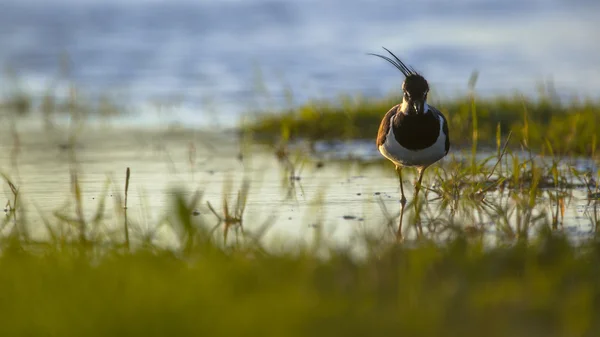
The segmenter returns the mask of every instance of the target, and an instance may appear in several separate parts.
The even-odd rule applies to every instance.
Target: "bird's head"
[[[427,95],[429,91],[429,87],[428,83],[423,76],[416,72],[414,68],[406,66],[403,62],[390,51],[387,48],[383,47],[394,59],[382,55],[369,53],[369,55],[377,56],[386,60],[389,62],[402,72],[405,77],[402,87],[403,95],[403,101],[402,106],[406,113],[412,114],[410,113],[422,114],[426,112],[426,103]]]
[[[418,74],[412,74],[407,76],[404,82],[402,87],[403,95],[403,102],[407,107],[409,113],[413,112],[419,114],[426,113],[425,108],[427,97],[429,91],[429,87],[427,82],[424,77]]]

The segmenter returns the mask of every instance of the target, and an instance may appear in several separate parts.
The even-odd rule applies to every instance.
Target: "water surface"
[[[195,208],[198,212],[194,219],[212,227],[218,223],[217,217],[211,213],[205,202],[209,201],[221,216],[223,211],[223,196],[227,197],[232,208],[243,179],[249,179],[250,186],[244,218],[244,227],[248,233],[257,232],[269,219],[273,220],[267,237],[278,237],[293,242],[311,241],[317,232],[327,239],[340,244],[350,244],[352,238],[365,232],[391,238],[393,234],[386,226],[389,217],[397,216],[400,206],[397,179],[391,166],[361,166],[359,160],[341,163],[330,160],[314,160],[292,156],[291,161],[296,165],[293,174],[278,161],[272,149],[255,145],[241,144],[233,134],[179,129],[137,130],[91,127],[75,132],[75,146],[69,149],[68,130],[44,131],[40,128],[19,127],[17,143],[7,128],[0,135],[0,171],[9,175],[19,189],[24,213],[18,215],[27,220],[32,235],[45,235],[42,218],[57,221],[56,212],[75,218],[71,174],[73,168],[77,170],[82,191],[85,219],[91,219],[95,213],[107,178],[112,180],[102,222],[104,230],[119,237],[122,233],[123,222],[120,214],[124,202],[116,196],[123,195],[126,167],[131,169],[128,206],[128,218],[135,233],[147,233],[158,225],[164,215],[174,214],[172,198],[175,189],[182,190],[190,201],[195,190],[203,193],[201,201]],[[575,238],[587,237],[593,230],[593,202],[587,200],[585,187],[572,189],[572,197],[567,198],[563,229]],[[499,232],[494,221],[467,213],[464,224],[479,226],[490,235]],[[427,207],[435,219],[446,219],[447,210],[441,209],[434,193],[429,193]],[[549,212],[555,207],[550,198],[551,190],[538,198],[539,209]],[[12,199],[9,186],[2,182],[2,204]],[[406,174],[405,188],[410,201],[414,176]],[[488,201],[508,200],[508,194],[490,193]],[[173,243],[172,233],[163,230],[159,241]],[[444,167],[448,161],[461,158],[460,151],[456,151],[438,165]],[[425,177],[426,187],[431,185],[433,173]],[[580,169],[592,163],[581,160]],[[409,237],[415,234],[412,229],[407,232]],[[398,219],[391,219],[394,226]]]

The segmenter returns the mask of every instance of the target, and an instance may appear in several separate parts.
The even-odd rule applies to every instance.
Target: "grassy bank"
[[[499,135],[505,137],[511,130],[514,136],[510,145],[519,146],[539,151],[549,144],[553,147],[555,153],[593,155],[598,144],[598,134],[600,122],[600,101],[584,100],[560,101],[550,94],[542,94],[538,97],[525,97],[519,94],[509,96],[500,96],[488,98],[482,98],[475,95],[448,99],[431,99],[431,104],[439,108],[448,119],[452,142],[456,147],[471,146],[475,140],[480,145],[495,146]],[[396,94],[382,99],[348,96],[343,96],[334,101],[313,101],[290,110],[265,113],[259,111],[253,119],[246,124],[246,130],[253,133],[259,140],[276,141],[282,138],[294,140],[301,139],[312,141],[319,140],[334,140],[355,139],[374,140],[382,117],[390,108],[401,100],[401,96]]]
[[[449,98],[436,97],[433,91],[428,102],[440,109],[447,117],[452,142],[455,147],[470,147],[474,144],[494,147],[498,146],[498,139],[506,137],[511,131],[513,136],[509,145],[539,152],[551,145],[553,154],[563,155],[570,154],[594,155],[599,142],[597,134],[600,129],[600,100],[576,98],[561,101],[551,86],[540,87],[538,96],[516,94],[479,97],[474,90],[476,77],[472,77],[470,94]],[[363,140],[374,141],[381,119],[390,108],[401,101],[400,92],[394,92],[382,98],[365,97],[358,95],[341,95],[335,100],[314,100],[288,108],[266,110],[256,107],[245,116],[242,131],[250,133],[258,140],[269,142],[293,140],[306,140],[310,142],[322,140]],[[42,119],[46,127],[52,127],[58,119],[67,116],[76,123],[81,123],[91,117],[104,121],[131,112],[122,99],[116,96],[106,94],[95,97],[86,94],[74,83],[70,83],[67,94],[59,95],[55,88],[49,87],[42,97],[35,97],[32,93],[20,88],[18,78],[14,78],[8,90],[0,98],[0,118],[32,116]],[[270,94],[263,89],[257,89],[256,97],[265,96],[270,102]],[[175,100],[171,102],[155,103],[157,108],[179,102]],[[287,105],[292,106],[293,93],[287,92]]]

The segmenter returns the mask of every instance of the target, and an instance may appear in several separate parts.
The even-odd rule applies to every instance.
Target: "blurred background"
[[[221,1],[97,0],[3,0],[0,5],[0,83],[3,96],[11,96],[13,90],[21,90],[35,97],[51,91],[55,95],[65,95],[69,80],[90,98],[106,94],[136,113],[123,119],[138,125],[151,125],[168,121],[197,125],[215,123],[233,127],[247,110],[264,108],[264,93],[268,92],[270,107],[299,104],[311,98],[332,98],[342,93],[378,97],[398,89],[402,79],[401,74],[383,60],[367,56],[367,52],[383,53],[383,45],[428,77],[437,95],[451,96],[466,90],[469,77],[473,70],[481,71],[476,87],[479,94],[490,95],[517,90],[535,95],[537,83],[551,81],[560,97],[598,97],[600,86],[600,45],[595,37],[600,30],[600,3],[592,0],[564,1],[535,1],[507,0],[495,2],[469,0],[383,1],[337,0],[225,0]],[[157,102],[176,102],[176,107],[160,117],[149,106]]]

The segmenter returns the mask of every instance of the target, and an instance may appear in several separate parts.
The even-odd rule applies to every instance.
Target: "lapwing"
[[[394,59],[381,55],[369,53],[371,55],[385,59],[396,67],[405,77],[402,86],[403,99],[401,103],[394,106],[385,114],[379,128],[376,142],[379,152],[394,164],[399,177],[401,194],[401,214],[397,237],[401,240],[402,216],[406,200],[404,193],[402,179],[402,168],[407,167],[415,167],[419,173],[415,188],[414,198],[417,199],[425,169],[446,156],[450,148],[450,140],[447,119],[437,108],[427,104],[427,98],[429,87],[427,80],[412,67],[407,66],[387,48],[383,47]]]

